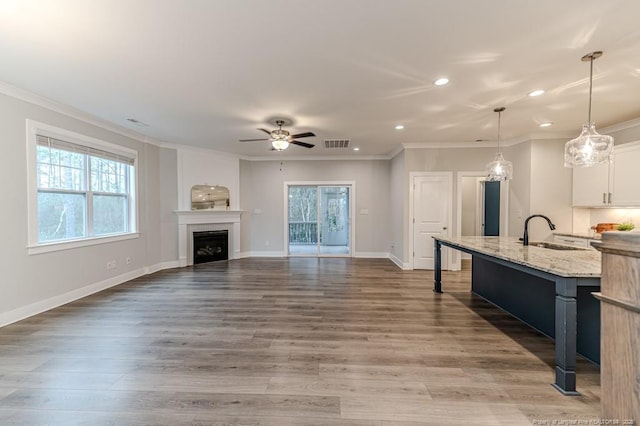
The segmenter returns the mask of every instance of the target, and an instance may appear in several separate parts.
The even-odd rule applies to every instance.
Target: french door
[[[315,185],[311,184],[297,185],[287,185],[287,195],[288,219],[287,223],[288,241],[288,254],[294,256],[351,256],[351,204],[350,200],[351,190],[351,185]]]

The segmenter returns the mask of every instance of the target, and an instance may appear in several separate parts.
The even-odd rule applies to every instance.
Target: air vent
[[[346,139],[326,139],[325,141],[324,139],[325,147],[325,148],[330,149],[334,149],[349,148],[350,142],[350,140]]]

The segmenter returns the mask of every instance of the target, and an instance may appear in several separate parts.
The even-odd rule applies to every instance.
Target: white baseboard
[[[5,326],[74,301],[145,275],[165,269],[173,268],[178,266],[178,261],[173,262],[166,262],[127,272],[123,274],[109,278],[105,280],[82,287],[78,289],[40,301],[6,312],[0,314],[0,327]]]
[[[181,267],[180,262],[177,260],[173,261],[164,262],[157,264],[144,268],[144,273],[145,275],[154,273],[163,270],[168,269],[177,268]]]
[[[389,255],[389,259],[400,268],[403,270],[409,270],[409,264],[408,262],[404,262],[393,254],[391,252]]]
[[[283,251],[254,251],[250,252],[245,252],[246,256],[243,257],[287,257],[287,253]]]
[[[355,252],[353,257],[358,258],[381,258],[388,259],[389,257],[389,253],[381,252]]]

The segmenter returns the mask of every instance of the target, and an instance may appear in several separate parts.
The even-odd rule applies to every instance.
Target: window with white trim
[[[38,232],[30,231],[31,244],[39,245],[91,239],[130,234],[136,232],[135,179],[136,152],[60,129],[51,130],[50,126],[34,125],[30,137],[35,139],[35,155],[30,156],[34,163],[35,185],[36,197],[31,199],[35,204],[35,215],[31,214]]]

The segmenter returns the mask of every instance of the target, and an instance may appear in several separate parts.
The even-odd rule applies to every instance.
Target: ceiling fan
[[[279,128],[271,131],[261,128],[256,129],[269,134],[270,138],[252,139],[242,139],[238,141],[242,142],[265,141],[271,141],[272,146],[272,150],[282,151],[292,144],[308,148],[314,148],[314,144],[307,143],[296,140],[296,139],[315,136],[315,134],[311,132],[307,132],[291,135],[289,131],[282,129],[282,126],[288,123],[283,119],[276,119],[274,122]]]

